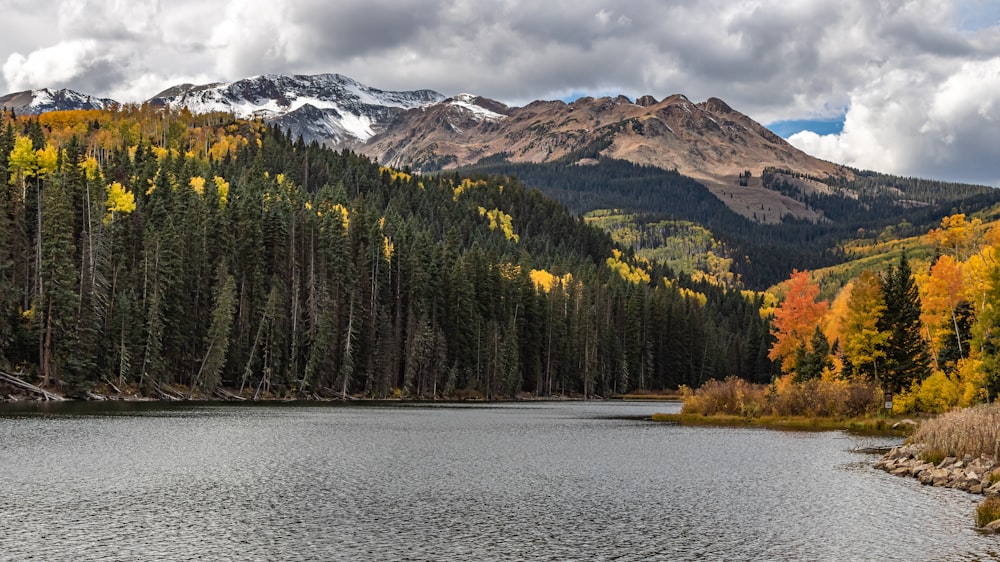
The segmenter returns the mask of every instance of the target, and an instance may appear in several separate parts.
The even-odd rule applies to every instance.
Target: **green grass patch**
[[[1000,467],[990,472],[988,477],[991,486],[995,484],[1000,481]]]
[[[897,419],[866,417],[858,418],[795,416],[768,416],[750,417],[721,414],[712,415],[692,414],[668,414],[658,413],[651,416],[652,421],[674,423],[687,426],[757,427],[796,431],[837,431],[844,430],[856,433],[878,435],[903,435],[909,430],[908,425],[896,430],[891,427]]]
[[[984,527],[988,524],[996,520],[1000,519],[1000,497],[994,496],[987,499],[977,507],[977,525],[980,527]]]
[[[927,462],[936,465],[940,464],[948,455],[946,451],[940,448],[933,447],[926,449],[920,453],[920,457]]]

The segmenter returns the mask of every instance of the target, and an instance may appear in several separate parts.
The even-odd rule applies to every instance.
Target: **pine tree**
[[[885,366],[884,387],[887,392],[895,393],[930,375],[930,362],[927,344],[922,336],[920,319],[921,307],[920,297],[907,259],[904,253],[896,267],[891,267],[881,280],[881,287],[885,304],[885,311],[877,324],[878,330],[888,332],[889,336],[885,348]]]

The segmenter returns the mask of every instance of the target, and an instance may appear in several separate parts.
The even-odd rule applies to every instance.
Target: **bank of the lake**
[[[700,414],[679,413],[656,413],[651,416],[652,421],[671,423],[688,426],[754,427],[787,430],[814,431],[834,431],[841,430],[862,433],[902,437],[911,434],[916,423],[908,418],[878,417],[859,417],[855,418],[812,416],[757,416],[753,417],[722,414],[704,415]]]
[[[977,523],[985,531],[993,533],[1000,532],[1000,404],[994,403],[954,410],[924,421],[906,444],[892,449],[877,462],[875,467],[896,476],[912,477],[924,485],[957,489],[973,494],[982,494],[988,498],[977,508]]]

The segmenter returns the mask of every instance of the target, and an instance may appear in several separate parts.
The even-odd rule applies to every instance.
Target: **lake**
[[[1000,539],[974,531],[974,510],[981,497],[927,486],[872,469],[877,456],[860,452],[864,448],[897,444],[897,439],[854,436],[843,432],[803,433],[750,428],[684,427],[635,419],[656,412],[676,412],[680,406],[670,402],[531,402],[496,404],[234,404],[92,403],[46,406],[0,405],[0,560],[616,560],[984,560],[1000,558]]]

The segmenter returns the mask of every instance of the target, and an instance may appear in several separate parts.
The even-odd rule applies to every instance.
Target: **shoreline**
[[[895,476],[915,478],[923,485],[961,490],[971,494],[984,496],[988,499],[1000,497],[1000,461],[987,455],[976,457],[967,454],[962,459],[952,456],[946,457],[935,463],[924,457],[928,451],[923,444],[905,444],[894,448],[885,454],[873,467]],[[987,533],[1000,533],[1000,518],[977,529]]]
[[[830,417],[788,416],[771,416],[749,417],[732,415],[672,414],[655,413],[650,419],[655,422],[670,423],[687,426],[744,427],[756,427],[769,429],[793,431],[849,431],[854,433],[905,436],[911,433],[917,423],[905,418],[852,418]]]
[[[191,402],[214,403],[287,403],[297,402],[366,404],[379,403],[458,403],[462,404],[528,402],[581,402],[592,401],[651,402],[678,401],[678,396],[666,394],[600,396],[584,397],[580,395],[556,395],[536,396],[528,394],[513,397],[493,398],[489,399],[477,396],[445,398],[423,398],[394,396],[379,398],[350,395],[346,397],[335,395],[326,396],[314,393],[302,395],[281,395],[266,393],[255,396],[246,394],[242,395],[234,388],[220,388],[209,394],[180,387],[170,387],[158,397],[132,392],[114,393],[88,392],[83,397],[70,397],[46,389],[46,395],[16,394],[10,393],[0,394],[0,405],[30,405],[84,403],[172,403]]]

